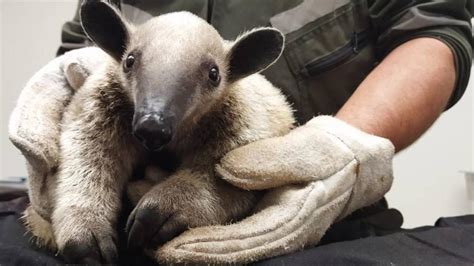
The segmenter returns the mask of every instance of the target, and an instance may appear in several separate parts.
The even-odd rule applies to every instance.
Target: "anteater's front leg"
[[[129,248],[150,250],[176,236],[188,228],[209,225],[222,224],[240,219],[251,211],[257,200],[257,193],[239,189],[215,177],[212,171],[202,171],[194,169],[183,169],[178,171],[165,180],[155,186],[143,196],[129,217],[127,227]]]
[[[59,250],[64,256],[67,261],[77,263],[113,263],[117,257],[116,240],[116,221],[119,212],[123,187],[131,173],[136,154],[135,150],[128,132],[122,128],[120,118],[109,117],[101,117],[101,111],[95,112],[89,110],[72,121],[67,121],[60,140],[61,148],[61,159],[57,177],[57,187],[55,193],[55,204],[52,219],[52,223],[54,234]]]

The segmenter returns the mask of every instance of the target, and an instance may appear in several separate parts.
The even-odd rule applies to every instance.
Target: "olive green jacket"
[[[135,0],[111,0],[120,7],[127,20],[136,23],[140,23],[153,16],[174,11],[187,10],[205,19],[215,27],[225,39],[234,39],[242,32],[258,26],[273,26],[281,30],[286,36],[286,47],[283,55],[277,63],[263,73],[269,80],[282,89],[295,108],[298,120],[301,124],[319,114],[333,114],[341,107],[371,70],[395,47],[411,39],[422,36],[434,37],[446,43],[452,50],[455,58],[456,74],[456,87],[447,108],[456,103],[465,91],[469,78],[471,65],[472,47],[471,16],[474,4],[472,0],[305,0]],[[78,13],[73,20],[63,25],[62,42],[58,54],[90,44],[81,28]]]

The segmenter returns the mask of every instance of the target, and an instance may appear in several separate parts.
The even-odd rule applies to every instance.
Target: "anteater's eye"
[[[132,54],[128,55],[124,61],[123,65],[125,73],[126,72],[128,72],[133,66],[135,62],[135,58]]]
[[[220,82],[220,79],[219,70],[217,66],[212,66],[209,71],[209,72],[208,76],[210,81],[213,86],[218,86]]]

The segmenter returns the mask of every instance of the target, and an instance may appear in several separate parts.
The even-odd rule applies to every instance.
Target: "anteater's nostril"
[[[171,140],[172,133],[170,123],[168,123],[160,116],[156,114],[149,114],[140,118],[136,123],[134,127],[134,134],[141,143],[148,149],[153,151],[160,148]]]

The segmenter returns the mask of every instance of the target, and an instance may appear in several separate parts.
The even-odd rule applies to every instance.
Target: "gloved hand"
[[[292,252],[317,243],[331,224],[358,209],[376,202],[389,190],[392,182],[392,162],[394,148],[390,141],[363,132],[335,118],[327,116],[320,116],[313,119],[306,124],[293,130],[286,136],[262,140],[237,149],[227,154],[216,168],[217,172],[227,181],[241,188],[254,190],[270,189],[256,208],[255,214],[235,224],[191,229],[167,243],[155,254],[156,258],[167,263],[246,263]]]
[[[50,204],[47,193],[50,189],[45,189],[51,179],[46,178],[52,174],[58,165],[59,151],[60,121],[65,108],[76,90],[80,88],[90,74],[101,65],[108,56],[99,48],[90,47],[71,51],[51,61],[33,76],[22,91],[17,104],[11,115],[9,126],[9,136],[14,145],[21,151],[27,160],[29,189],[29,194],[34,210],[42,217],[48,221]]]

